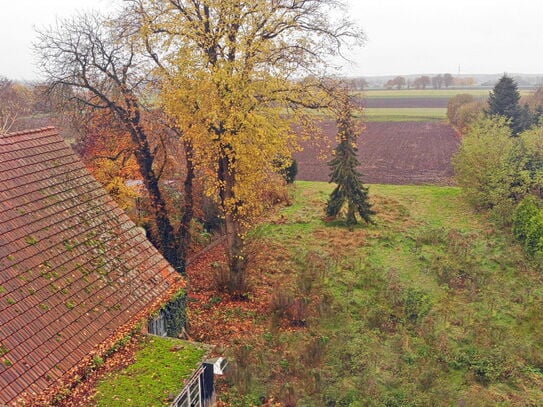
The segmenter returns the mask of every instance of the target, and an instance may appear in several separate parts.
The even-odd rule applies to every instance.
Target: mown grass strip
[[[388,122],[411,121],[433,121],[444,120],[446,117],[446,108],[366,108],[361,116],[368,122]]]

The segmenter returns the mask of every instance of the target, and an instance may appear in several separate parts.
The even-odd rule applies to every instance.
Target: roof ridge
[[[32,134],[52,130],[57,130],[55,126],[48,126],[44,127],[38,128],[33,129],[23,130],[15,132],[0,134],[0,137],[8,137]]]
[[[12,133],[0,134],[0,146],[6,146],[12,145],[18,143],[20,138],[27,137],[28,140],[36,140],[41,138],[55,136],[59,136],[59,131],[53,126],[49,126],[47,127],[38,128],[36,129],[24,130]]]

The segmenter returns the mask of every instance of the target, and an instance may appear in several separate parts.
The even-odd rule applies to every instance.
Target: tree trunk
[[[241,232],[239,223],[232,215],[228,214],[225,217],[226,238],[228,250],[229,282],[229,290],[230,294],[236,297],[240,297],[246,292],[246,260],[244,250],[244,241]]]
[[[353,229],[353,226],[358,223],[357,222],[355,212],[355,207],[354,203],[350,200],[348,198],[348,205],[346,223],[347,224],[350,231],[354,230]]]
[[[129,129],[133,141],[137,147],[135,150],[135,155],[143,181],[149,195],[151,201],[152,215],[156,227],[155,238],[159,249],[166,259],[178,272],[183,273],[185,270],[185,253],[179,249],[180,244],[169,218],[165,200],[161,193],[159,185],[158,178],[153,169],[153,162],[154,158],[150,148],[146,134],[137,119],[132,119],[132,124]]]
[[[236,216],[236,199],[233,188],[235,184],[235,169],[231,164],[226,151],[222,151],[219,159],[218,174],[218,178],[221,184],[220,193],[221,206],[224,214],[225,226],[225,232],[228,252],[229,280],[229,293],[234,296],[242,296],[246,289],[246,259],[244,255],[244,242],[240,223]]]
[[[186,259],[191,239],[190,223],[192,221],[194,209],[193,188],[193,183],[195,176],[195,172],[193,160],[194,156],[194,149],[192,143],[184,138],[183,140],[187,169],[187,171],[184,183],[184,205],[179,234],[179,241],[180,243],[178,249],[179,250],[178,257],[183,258],[183,268],[185,268]]]

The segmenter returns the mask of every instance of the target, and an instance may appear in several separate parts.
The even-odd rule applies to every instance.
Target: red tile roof
[[[0,403],[15,405],[19,399],[32,399],[31,404],[37,405],[55,392],[60,385],[69,383],[86,368],[93,356],[103,352],[150,313],[155,311],[183,286],[183,280],[149,242],[144,235],[114,202],[59,136],[53,127],[0,136]]]

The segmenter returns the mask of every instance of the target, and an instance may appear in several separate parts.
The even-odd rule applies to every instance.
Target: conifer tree
[[[505,117],[510,120],[513,133],[515,135],[525,130],[522,118],[522,110],[519,103],[520,97],[517,84],[512,77],[502,76],[489,95],[487,112],[489,116],[497,115]]]
[[[346,92],[338,103],[337,116],[338,132],[337,136],[338,144],[335,149],[335,154],[329,165],[331,169],[330,182],[337,183],[336,187],[331,194],[326,207],[326,215],[330,217],[336,217],[345,205],[347,206],[346,224],[350,227],[357,224],[356,213],[367,223],[372,223],[371,216],[375,214],[371,207],[368,196],[368,190],[361,181],[362,174],[357,169],[359,162],[357,158],[357,138],[359,134],[353,116],[353,104]]]

